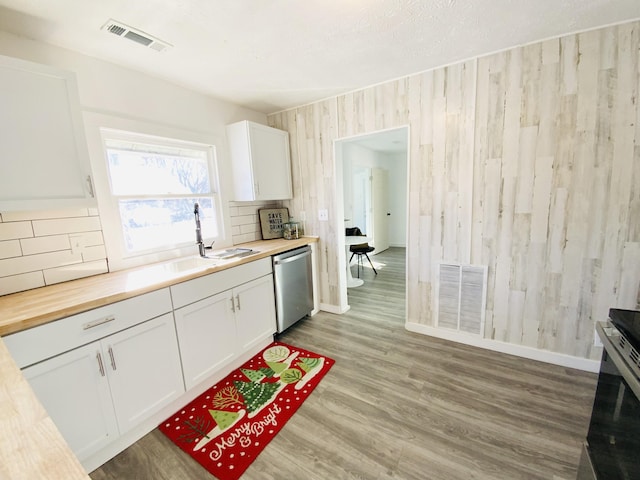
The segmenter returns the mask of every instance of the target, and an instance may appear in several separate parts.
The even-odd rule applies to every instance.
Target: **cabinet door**
[[[173,314],[166,314],[110,336],[101,341],[115,410],[120,433],[124,433],[184,393],[184,387],[174,323]]]
[[[288,199],[292,197],[288,133],[258,124],[249,123],[250,135],[249,134],[252,163],[254,174],[256,200],[267,200]]]
[[[227,126],[226,129],[233,172],[234,192],[234,200],[240,201],[271,200],[288,199],[292,198],[292,189],[289,141],[288,132],[252,122],[242,121]]]
[[[232,359],[237,354],[236,341],[236,326],[233,312],[234,304],[231,290],[210,297],[176,310],[175,315],[176,326],[182,361],[182,365],[186,388],[190,389],[202,381]]]
[[[239,349],[243,352],[251,348],[267,337],[272,336],[276,331],[276,324],[274,290],[273,279],[272,275],[267,275],[233,289]]]
[[[0,56],[0,149],[0,210],[32,210],[36,209],[94,205],[90,174],[89,159],[76,83],[74,74],[47,66],[8,57]]]
[[[105,370],[106,365],[101,355],[99,342],[94,342],[27,368],[23,369],[23,373],[42,404],[79,460],[82,461],[99,450],[117,437],[118,431]]]

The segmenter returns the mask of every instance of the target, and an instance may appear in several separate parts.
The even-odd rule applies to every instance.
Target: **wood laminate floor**
[[[332,357],[337,362],[304,404],[243,475],[246,480],[292,479],[316,480],[337,479],[447,479],[575,479],[581,443],[586,433],[597,376],[593,374],[536,362],[408,332],[404,328],[404,249],[393,248],[371,257],[378,270],[377,276],[367,267],[361,275],[366,284],[348,291],[351,310],[342,316],[325,313],[303,320],[280,336],[279,340]],[[93,480],[151,479],[156,480],[209,480],[215,478],[155,430],[90,475]]]

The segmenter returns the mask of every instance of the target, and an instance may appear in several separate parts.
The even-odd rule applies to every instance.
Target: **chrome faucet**
[[[205,246],[202,237],[201,231],[201,227],[199,215],[199,204],[196,202],[194,205],[194,211],[196,228],[195,233],[196,231],[196,244],[198,245],[199,255],[202,257],[206,257],[205,252]]]

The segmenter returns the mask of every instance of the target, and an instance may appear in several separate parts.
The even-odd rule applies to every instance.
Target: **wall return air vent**
[[[438,306],[438,315],[437,326],[482,336],[484,328],[487,274],[488,270],[486,266],[479,266],[441,263],[439,273]]]
[[[107,32],[111,33],[120,37],[125,38],[156,51],[161,52],[165,51],[172,47],[170,44],[137,29],[128,26],[120,22],[111,19],[100,28]]]

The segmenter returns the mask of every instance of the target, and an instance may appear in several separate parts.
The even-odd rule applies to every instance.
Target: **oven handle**
[[[640,399],[640,382],[628,366],[626,362],[614,346],[609,336],[604,332],[603,325],[607,325],[603,322],[596,322],[596,330],[602,342],[607,353],[627,383],[638,399]]]

